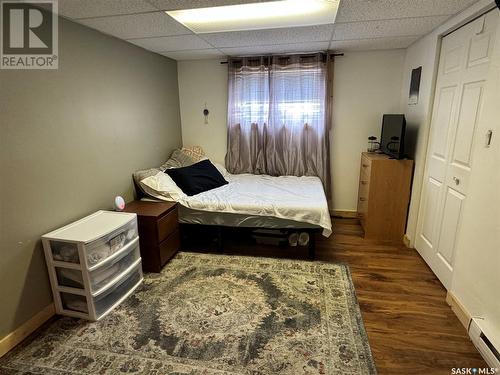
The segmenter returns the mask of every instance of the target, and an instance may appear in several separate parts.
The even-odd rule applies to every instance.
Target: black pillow
[[[166,169],[165,171],[186,195],[190,196],[222,186],[228,183],[214,165],[207,159],[186,167]]]

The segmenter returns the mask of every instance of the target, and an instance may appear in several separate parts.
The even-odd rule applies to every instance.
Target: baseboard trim
[[[357,211],[339,210],[330,210],[330,215],[333,216],[344,218],[357,218],[358,216]]]
[[[469,328],[470,321],[472,317],[465,308],[460,302],[454,295],[452,292],[448,291],[446,297],[446,301],[459,320],[465,328],[467,331]]]
[[[408,248],[411,248],[410,244],[410,240],[408,236],[405,233],[403,237],[403,241],[404,245]]]
[[[30,319],[24,323],[12,332],[0,340],[0,358],[16,346],[37,329],[50,318],[55,315],[55,307],[53,303],[47,306]]]

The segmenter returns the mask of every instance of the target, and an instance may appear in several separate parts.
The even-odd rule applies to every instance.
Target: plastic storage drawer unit
[[[109,211],[99,211],[76,222],[42,236],[42,240],[56,307],[56,312],[60,314],[92,320],[98,320],[111,311],[133,292],[142,281],[141,261],[137,225],[137,218],[135,214]]]

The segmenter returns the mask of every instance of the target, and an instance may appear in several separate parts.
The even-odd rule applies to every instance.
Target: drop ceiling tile
[[[420,37],[416,36],[413,36],[411,37],[400,37],[378,38],[356,39],[351,40],[333,41],[330,43],[329,50],[340,51],[349,51],[372,50],[384,50],[393,49],[406,48],[414,42]]]
[[[192,34],[192,32],[163,12],[150,13],[118,16],[109,17],[93,18],[78,20],[78,22],[89,27],[114,36],[124,39],[164,36],[180,35],[185,34]]]
[[[233,5],[251,3],[269,1],[273,0],[208,0],[210,1],[204,0],[147,0],[157,8],[163,10],[170,10],[189,9],[220,6]]]
[[[257,46],[242,47],[238,47],[222,48],[221,51],[230,56],[260,55],[272,54],[293,53],[312,52],[328,50],[329,42],[310,42],[308,43],[297,43],[273,45]]]
[[[354,22],[348,23],[340,23],[336,24],[334,33],[333,40],[358,39],[400,36],[413,36],[426,34],[444,22],[449,16],[437,16],[431,17],[410,18],[387,20]]]
[[[160,54],[175,60],[192,60],[209,59],[224,58],[225,56],[220,50],[214,49],[202,49],[198,50],[174,51],[164,52],[160,52]]]
[[[129,42],[155,52],[176,51],[186,50],[205,49],[214,48],[196,35],[179,35],[181,36],[157,37],[151,38],[129,39]]]
[[[73,19],[108,16],[113,15],[131,14],[145,12],[157,11],[157,9],[146,1],[144,0],[108,0],[104,1],[100,0],[58,0],[58,13],[63,16]]]
[[[264,45],[276,44],[295,43],[322,41],[330,41],[334,26],[332,23],[327,25],[320,25],[303,27],[283,28],[259,30],[228,32],[204,34],[200,34],[201,37],[217,48]]]
[[[372,20],[391,19],[411,17],[418,17],[440,15],[452,15],[458,13],[469,6],[478,1],[476,0],[380,0],[341,0],[336,19],[337,22],[346,22],[366,20]]]

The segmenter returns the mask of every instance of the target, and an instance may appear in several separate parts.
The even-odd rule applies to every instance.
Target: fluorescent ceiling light
[[[263,29],[317,25],[333,23],[337,12],[339,0],[283,0],[236,5],[169,11],[165,12],[191,30],[196,33],[205,33]]]

